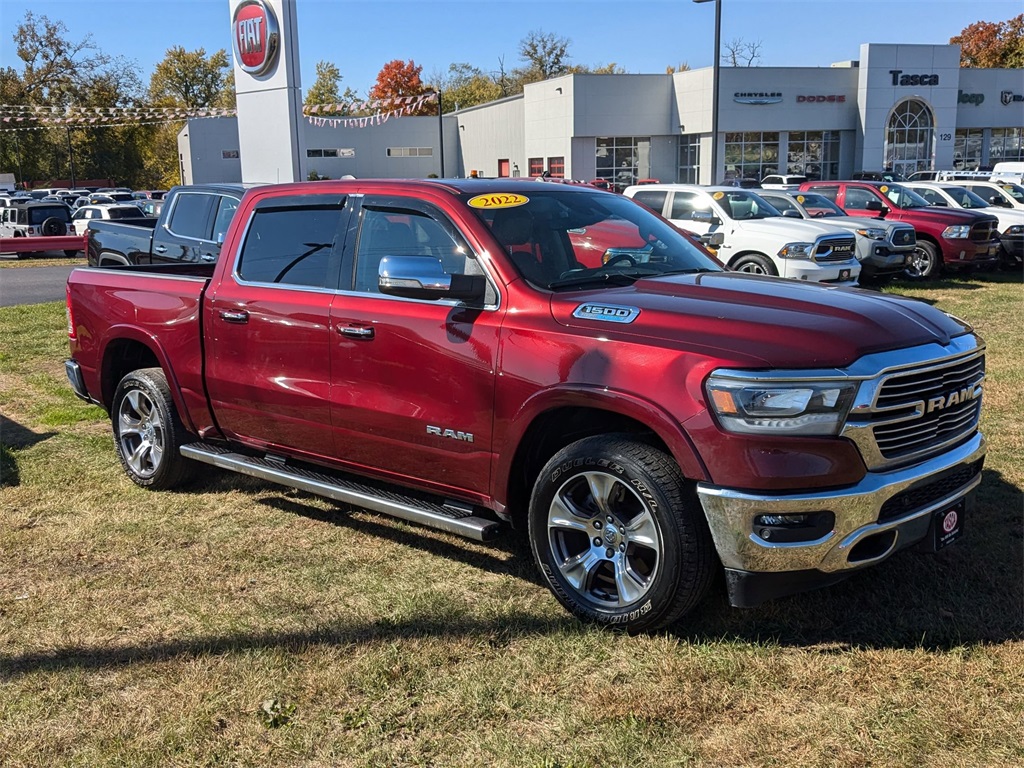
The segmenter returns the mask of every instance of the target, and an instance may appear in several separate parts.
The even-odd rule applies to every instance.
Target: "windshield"
[[[1010,183],[1000,183],[999,186],[1000,189],[1019,203],[1024,203],[1024,188],[1019,185]]]
[[[880,190],[895,207],[903,209],[922,207],[929,207],[930,203],[925,199],[915,192],[898,185],[890,184],[884,184],[879,187]]]
[[[712,192],[712,197],[724,210],[729,218],[736,220],[762,219],[782,216],[781,212],[764,199],[756,194],[740,190],[726,192],[718,191]]]
[[[813,193],[801,193],[795,196],[796,201],[803,205],[808,215],[812,217],[822,218],[831,217],[846,217],[847,215],[841,208],[832,201],[822,195]]]
[[[945,191],[954,201],[960,207],[966,209],[973,209],[988,208],[992,206],[977,195],[964,187],[944,187]]]
[[[478,194],[467,201],[475,214],[485,222],[520,274],[534,285],[553,290],[623,285],[644,277],[706,271],[721,271],[722,267],[673,226],[643,206],[623,196],[577,190],[559,185],[538,185],[544,188],[529,194]]]

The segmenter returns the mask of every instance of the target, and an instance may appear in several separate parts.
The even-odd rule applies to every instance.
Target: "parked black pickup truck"
[[[158,219],[142,218],[127,222],[108,220],[90,220],[88,227],[88,262],[90,266],[105,266],[137,264],[192,262],[213,262],[217,259],[224,236],[245,190],[245,184],[224,184],[175,186],[168,193]]]

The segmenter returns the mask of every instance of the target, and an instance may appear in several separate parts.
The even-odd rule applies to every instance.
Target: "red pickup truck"
[[[946,266],[952,269],[975,268],[991,268],[998,265],[1000,246],[998,222],[996,217],[978,212],[935,207],[915,192],[896,183],[881,181],[814,181],[800,184],[800,191],[812,191],[826,196],[851,216],[874,216],[911,224],[916,231],[917,243],[915,250],[908,259],[905,274],[912,279],[926,279],[938,276]]]
[[[542,577],[563,606],[583,618],[636,631],[674,623],[701,600],[721,567],[733,605],[743,606],[837,581],[914,544],[936,551],[960,536],[980,479],[985,446],[979,428],[985,345],[964,323],[916,300],[725,271],[663,218],[622,196],[585,187],[512,180],[412,181],[357,180],[257,187],[242,198],[217,263],[75,269],[68,281],[69,380],[78,396],[107,408],[123,468],[138,485],[164,490],[185,481],[203,462],[486,541],[510,528],[525,530]]]

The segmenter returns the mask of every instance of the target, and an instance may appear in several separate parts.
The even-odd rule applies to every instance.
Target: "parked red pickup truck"
[[[906,276],[916,279],[926,279],[938,276],[946,266],[952,269],[975,268],[992,268],[998,265],[1000,245],[997,217],[978,212],[934,207],[918,194],[899,184],[881,181],[814,181],[801,184],[799,190],[816,192],[829,198],[851,216],[875,216],[911,224],[916,229],[917,243],[914,253],[907,259]]]
[[[979,428],[985,345],[965,324],[920,301],[725,271],[665,220],[625,197],[585,187],[509,180],[411,181],[355,180],[255,187],[242,198],[217,263],[76,269],[68,280],[69,380],[78,395],[109,410],[119,458],[132,481],[157,490],[177,486],[204,462],[483,541],[510,527],[526,531],[542,577],[563,606],[583,618],[636,631],[672,624],[699,603],[719,568],[724,568],[731,602],[741,606],[837,581],[914,544],[937,550],[959,537],[979,481],[985,449]]]

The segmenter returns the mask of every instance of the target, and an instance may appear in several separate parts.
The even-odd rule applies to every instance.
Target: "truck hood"
[[[938,226],[971,225],[983,220],[996,218],[991,215],[976,211],[937,206],[895,209],[894,214],[900,213],[913,217],[916,221],[925,222],[931,222]]]
[[[567,327],[584,329],[609,338],[640,337],[655,343],[731,361],[737,367],[790,369],[844,367],[867,354],[931,343],[948,344],[951,339],[971,329],[924,302],[880,293],[728,272],[641,279],[629,287],[552,294],[550,311],[557,322]],[[610,308],[586,313],[577,310],[588,304]],[[622,320],[634,313],[621,310],[639,311],[629,323]]]
[[[834,226],[853,231],[866,228],[881,229],[888,231],[895,229],[912,229],[913,227],[908,223],[896,221],[890,221],[882,219],[865,217],[845,216],[837,216],[835,217],[827,217],[822,220]]]
[[[822,235],[841,234],[846,235],[845,231],[825,223],[820,223],[788,217],[772,217],[764,219],[749,219],[730,223],[746,233],[768,237],[775,238],[780,242],[813,242]]]

